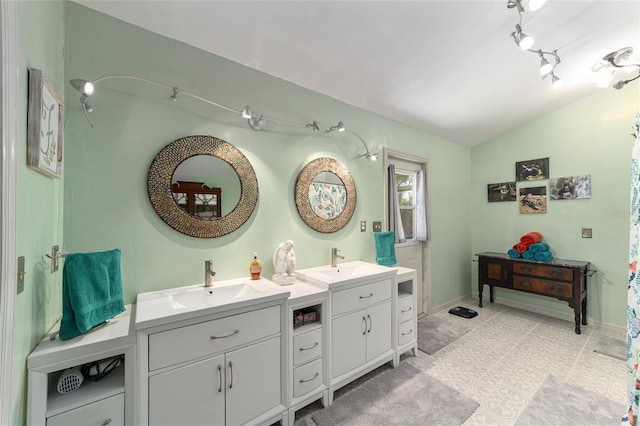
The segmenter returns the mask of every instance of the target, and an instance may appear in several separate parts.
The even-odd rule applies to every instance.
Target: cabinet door
[[[335,378],[356,368],[364,364],[366,360],[366,334],[368,327],[366,315],[366,311],[363,310],[337,318],[332,320],[332,354],[331,358],[332,366],[332,378]]]
[[[281,357],[280,336],[272,339],[243,348],[226,354],[226,390],[227,406],[226,425],[242,425],[282,403],[281,380]],[[205,424],[217,424],[209,421]]]
[[[149,425],[165,425],[169,426],[182,425],[221,425],[225,423],[225,385],[225,379],[224,356],[219,356],[149,377]]]
[[[393,322],[392,317],[391,300],[382,304],[368,308],[366,312],[368,325],[367,330],[366,358],[368,362],[392,348],[392,330]]]

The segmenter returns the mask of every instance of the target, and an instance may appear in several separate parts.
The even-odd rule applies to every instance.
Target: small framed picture
[[[61,177],[62,173],[63,149],[63,132],[64,106],[60,96],[41,70],[29,68],[27,132],[27,165],[37,171],[51,177]]]
[[[549,172],[549,157],[545,158],[516,162],[516,181],[530,181],[548,179],[550,175]]]
[[[549,180],[549,191],[551,200],[566,200],[591,198],[591,186],[590,175],[580,175],[561,178],[554,178]]]
[[[515,181],[509,182],[487,184],[488,197],[488,202],[516,201],[517,197],[516,186],[516,182]]]
[[[534,214],[547,213],[547,202],[546,189],[545,185],[540,187],[520,188],[519,192],[520,200],[520,214]]]

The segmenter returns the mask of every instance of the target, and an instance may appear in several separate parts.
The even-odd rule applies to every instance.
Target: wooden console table
[[[552,297],[566,302],[575,310],[575,333],[581,334],[580,324],[586,325],[587,297],[587,269],[590,262],[570,260],[556,259],[550,262],[544,262],[522,259],[511,259],[507,254],[491,252],[477,253],[479,263],[478,278],[479,306],[482,307],[482,299],[484,283],[490,286],[490,302],[494,303],[493,290],[495,286]]]

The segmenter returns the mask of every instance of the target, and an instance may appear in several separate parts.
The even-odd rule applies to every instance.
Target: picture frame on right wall
[[[552,200],[561,200],[584,199],[591,198],[591,182],[590,175],[579,175],[574,176],[549,179],[549,195]]]

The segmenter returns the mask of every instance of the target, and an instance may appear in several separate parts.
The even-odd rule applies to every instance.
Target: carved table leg
[[[587,318],[586,320],[587,312],[587,298],[586,294],[584,298],[582,301],[582,323],[583,325],[587,325]]]
[[[580,323],[580,314],[578,308],[575,311],[575,333],[577,334],[581,334]]]
[[[483,307],[482,301],[483,295],[483,285],[481,284],[480,283],[478,287],[479,293],[479,307]]]
[[[490,303],[493,303],[494,301],[494,286],[492,285],[490,285]]]

